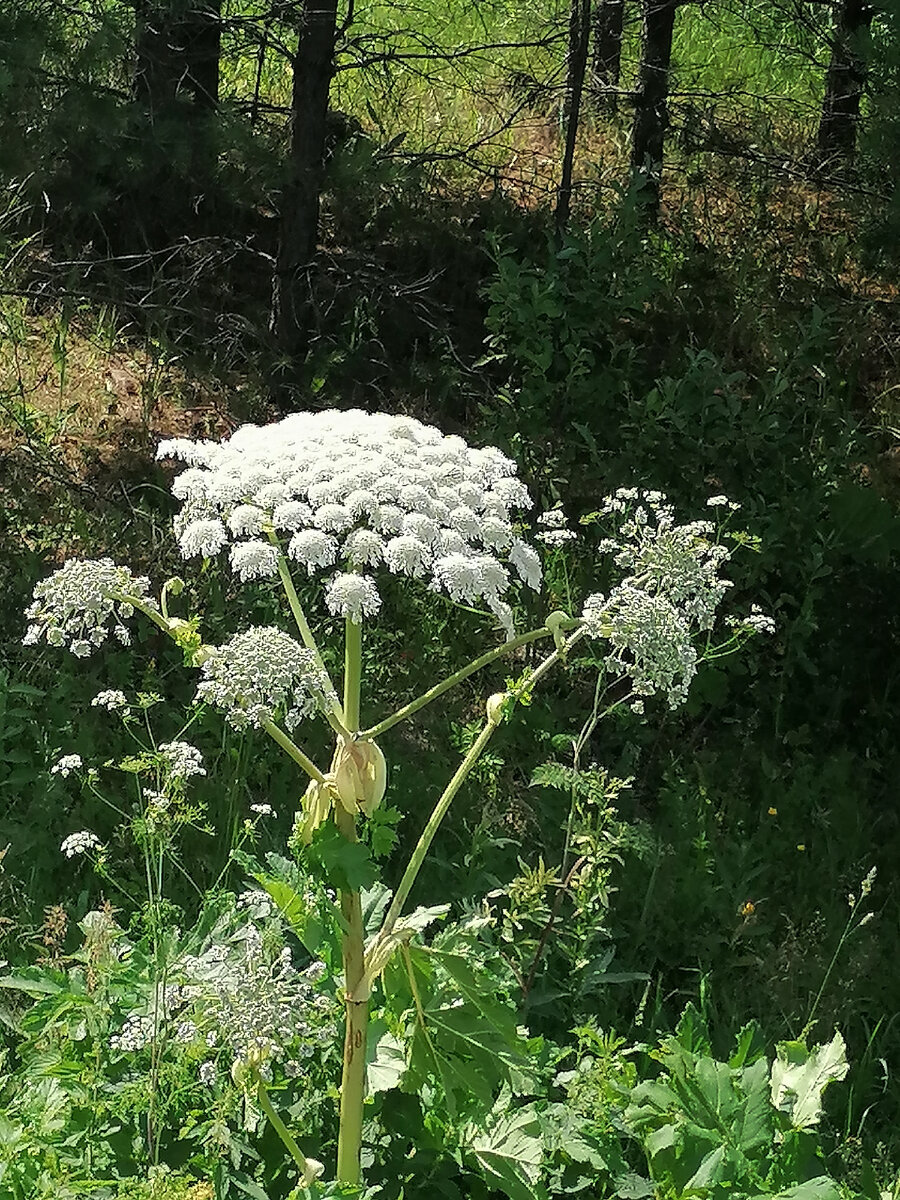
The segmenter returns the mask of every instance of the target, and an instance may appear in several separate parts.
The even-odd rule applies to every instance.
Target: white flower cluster
[[[249,889],[239,895],[236,904],[238,910],[245,910],[253,918],[257,920],[265,919],[273,915],[275,909],[271,898],[268,893],[260,889]]]
[[[752,605],[750,614],[743,617],[733,617],[728,619],[728,624],[740,630],[769,635],[774,635],[777,628],[775,620],[769,615],[764,613],[758,605]]]
[[[100,691],[92,700],[90,704],[94,707],[98,707],[103,708],[110,712],[124,710],[129,708],[129,704],[126,696],[121,690],[113,689]]]
[[[119,1033],[110,1036],[110,1046],[115,1050],[125,1052],[137,1052],[143,1049],[153,1041],[155,1024],[152,1016],[141,1014],[132,1014],[127,1019]]]
[[[710,540],[716,529],[710,521],[697,521],[676,526],[673,510],[660,493],[638,493],[638,502],[620,523],[617,537],[601,543],[601,549],[615,552],[615,564],[629,573],[626,581],[651,593],[666,598],[700,629],[711,629],[717,608],[731,582],[719,576],[719,569],[731,558],[728,549]],[[613,499],[632,495],[634,488],[617,493]]]
[[[130,633],[124,623],[133,613],[133,606],[122,597],[132,596],[155,608],[156,604],[149,596],[149,581],[143,577],[136,577],[125,567],[116,566],[110,559],[92,560],[73,559],[35,586],[32,603],[25,612],[30,624],[23,639],[25,645],[37,645],[43,637],[52,646],[66,646],[78,657],[87,657],[108,638],[110,631],[124,645],[130,644]]]
[[[65,778],[71,773],[82,768],[83,764],[83,760],[79,754],[75,753],[73,754],[63,755],[50,769],[50,774],[57,774]]]
[[[275,575],[279,554],[269,538],[287,539],[287,554],[311,574],[337,566],[339,572],[326,597],[330,611],[358,620],[377,613],[381,601],[373,578],[355,575],[363,568],[379,568],[422,580],[460,602],[484,601],[507,629],[512,617],[503,597],[511,582],[506,562],[529,587],[540,588],[541,572],[538,554],[515,534],[512,511],[531,507],[531,500],[511,460],[495,447],[479,449],[411,418],[354,410],[294,414],[268,427],[244,426],[222,443],[176,439],[161,442],[157,456],[179,458],[189,465],[174,481],[173,492],[184,503],[175,528],[184,557],[215,555],[228,546],[232,568],[242,580]]]
[[[695,631],[712,629],[721,599],[731,584],[718,573],[730,556],[728,550],[711,540],[715,527],[706,520],[676,526],[673,511],[661,492],[622,488],[605,500],[600,512],[618,517],[618,537],[603,540],[600,550],[613,553],[615,564],[628,574],[608,595],[596,594],[587,598],[582,615],[590,635],[608,638],[611,650],[604,662],[609,669],[630,677],[638,698],[664,691],[672,709],[683,703],[697,667],[697,655],[692,639]]]
[[[154,789],[142,788],[142,795],[147,804],[149,812],[152,816],[158,817],[168,811],[171,806],[171,799],[162,792]]]
[[[201,752],[191,744],[177,740],[172,742],[160,744],[159,751],[165,762],[166,771],[171,778],[178,780],[183,780],[195,776],[206,776],[206,771]]]
[[[568,527],[567,518],[561,509],[553,509],[545,512],[538,517],[538,524],[541,528],[536,537],[549,547],[557,547],[573,540],[577,537],[576,533]]]
[[[236,728],[256,726],[281,714],[288,730],[292,730],[324,700],[328,684],[312,653],[276,627],[255,627],[235,636],[221,647],[210,650],[202,664],[203,680],[197,688],[197,698],[211,703],[224,710],[230,723]]]
[[[277,817],[277,814],[269,803],[255,803],[250,805],[250,811],[260,816],[268,816]]]
[[[716,495],[709,498],[706,503],[709,508],[724,508],[731,512],[739,511],[741,507],[739,503],[732,501],[725,495]]]
[[[92,832],[85,830],[68,835],[61,844],[60,850],[68,858],[83,854],[101,845],[99,837]]]
[[[310,1052],[333,1041],[337,1008],[332,999],[314,990],[321,973],[321,963],[300,972],[294,967],[288,947],[275,954],[267,950],[257,926],[248,923],[224,945],[213,946],[199,956],[185,956],[178,969],[184,980],[177,997],[183,1006],[181,1021],[189,1010],[206,1045],[225,1045],[235,1060],[246,1063],[252,1056],[261,1056],[264,1061]],[[253,909],[249,900],[243,907]]]
[[[684,702],[692,679],[696,673],[697,656],[693,645],[690,626],[682,614],[667,600],[626,583],[614,588],[608,597],[598,594],[589,596],[582,616],[592,636],[606,636],[613,650],[603,660],[608,669],[631,678],[634,691],[638,696],[648,696],[660,691],[667,693],[670,707],[674,709]]]

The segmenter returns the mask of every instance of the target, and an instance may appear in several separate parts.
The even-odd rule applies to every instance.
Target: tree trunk
[[[826,77],[824,101],[817,136],[817,157],[821,165],[834,161],[851,162],[855,152],[861,100],[866,78],[866,63],[863,56],[861,42],[872,21],[874,9],[864,0],[837,0],[834,17],[830,61]]]
[[[221,0],[135,0],[136,23],[135,36],[136,62],[134,84],[134,96],[144,104],[152,116],[166,110],[180,97],[188,98],[199,112],[215,109],[218,102],[221,27]]]
[[[276,401],[283,410],[289,410],[296,397],[300,368],[308,353],[313,313],[313,273],[317,247],[330,89],[334,68],[337,0],[305,0],[293,69],[292,122],[288,178],[282,193],[279,238],[273,286],[271,325],[280,359],[273,388]]]
[[[593,47],[591,77],[592,89],[596,100],[611,109],[615,109],[620,79],[621,50],[624,19],[624,0],[595,0],[593,11]]]
[[[665,137],[668,124],[668,105],[669,75],[676,8],[678,0],[643,0],[643,19],[642,46],[632,139],[631,169],[647,219],[653,223],[658,218]]]
[[[590,0],[571,0],[566,94],[564,108],[566,133],[560,185],[557,198],[555,217],[557,229],[562,232],[568,222],[571,200],[575,149],[587,63],[590,29]]]

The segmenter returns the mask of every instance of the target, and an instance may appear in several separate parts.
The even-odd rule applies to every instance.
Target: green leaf
[[[55,995],[63,990],[63,986],[45,978],[20,974],[0,977],[0,988],[4,988],[19,991],[31,995]]]
[[[778,1044],[777,1056],[771,1070],[771,1103],[776,1109],[787,1114],[794,1129],[805,1129],[817,1124],[822,1114],[822,1094],[827,1085],[845,1078],[849,1068],[846,1057],[846,1046],[840,1033],[836,1032],[832,1041],[809,1052],[803,1042],[794,1041]]]
[[[632,1172],[629,1172],[616,1180],[616,1187],[615,1196],[623,1200],[652,1200],[656,1193],[656,1189],[651,1181]]]
[[[504,1114],[490,1118],[482,1125],[470,1124],[463,1132],[463,1145],[468,1154],[476,1160],[489,1187],[500,1191],[512,1200],[534,1200],[547,1194],[539,1180],[543,1151],[543,1143],[540,1120],[532,1104],[510,1114]]]
[[[693,1003],[689,1002],[685,1008],[675,1030],[675,1040],[688,1051],[699,1054],[709,1054],[711,1049],[708,1032],[704,1020]]]
[[[821,1176],[781,1191],[775,1194],[767,1193],[760,1193],[750,1197],[750,1200],[841,1200],[842,1193],[837,1184],[831,1179],[825,1176]]]
[[[369,1094],[375,1094],[397,1088],[407,1069],[406,1057],[403,1045],[388,1029],[383,1020],[370,1023],[368,1034],[367,1079]]]
[[[309,861],[320,869],[325,878],[331,885],[340,890],[353,892],[372,887],[377,877],[377,870],[367,847],[362,843],[349,841],[342,835],[333,822],[326,822],[316,830],[311,843],[306,852]]]
[[[729,1061],[729,1066],[734,1069],[751,1065],[765,1054],[765,1043],[759,1026],[756,1021],[752,1021],[742,1027],[737,1036],[735,1050]]]

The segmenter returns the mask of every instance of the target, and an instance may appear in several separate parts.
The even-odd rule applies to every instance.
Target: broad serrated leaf
[[[652,1200],[656,1193],[656,1189],[651,1181],[632,1172],[628,1172],[616,1180],[615,1196],[621,1200]]]
[[[803,1042],[786,1042],[778,1045],[776,1058],[771,1070],[771,1103],[776,1109],[787,1114],[793,1129],[805,1129],[817,1124],[822,1114],[822,1093],[827,1085],[845,1078],[849,1068],[846,1056],[846,1048],[842,1035],[837,1031],[831,1042],[809,1052]]]
[[[367,1078],[368,1090],[370,1094],[388,1091],[398,1086],[407,1070],[406,1054],[402,1043],[388,1030],[383,1021],[370,1023],[368,1045]]]
[[[55,995],[63,990],[63,985],[41,976],[34,968],[28,973],[24,972],[17,974],[0,977],[0,988],[17,991],[34,996],[44,996]]]
[[[326,880],[338,890],[354,892],[371,888],[377,877],[377,868],[367,847],[362,842],[351,842],[342,835],[334,823],[329,821],[317,828],[306,853],[309,861],[320,869]]]
[[[755,1021],[751,1021],[743,1026],[737,1035],[734,1053],[729,1060],[729,1066],[735,1069],[749,1066],[756,1062],[764,1055],[766,1050],[765,1043],[759,1024]]]
[[[477,1162],[489,1187],[503,1193],[512,1200],[536,1200],[547,1195],[539,1180],[543,1151],[543,1140],[540,1120],[533,1106],[529,1105],[511,1114],[503,1114],[490,1119],[483,1125],[470,1125],[463,1131],[463,1144],[467,1154]]]

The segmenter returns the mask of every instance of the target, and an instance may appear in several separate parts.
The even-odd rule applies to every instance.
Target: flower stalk
[[[341,909],[345,924],[342,949],[344,970],[345,1036],[342,1071],[337,1163],[337,1178],[340,1183],[359,1184],[361,1175],[360,1161],[366,1082],[366,1064],[369,1006],[368,989],[364,987],[365,974],[364,931],[359,890],[342,890],[340,898]],[[343,722],[352,734],[359,729],[362,658],[362,624],[348,617],[345,622],[345,664]],[[337,803],[334,810],[338,829],[348,841],[357,842],[356,818]]]

